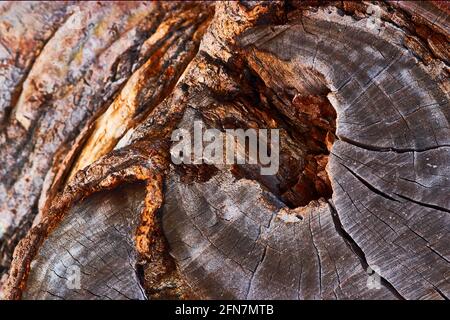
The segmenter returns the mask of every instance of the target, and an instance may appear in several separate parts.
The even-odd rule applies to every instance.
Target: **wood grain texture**
[[[71,165],[93,130],[105,130],[93,121],[112,103],[111,109],[122,103],[124,94],[131,99],[129,92],[137,89],[139,94],[132,103],[128,123],[120,119],[124,128],[103,139],[102,144],[106,146],[100,155],[110,151],[126,129],[133,126],[132,122],[146,114],[167,95],[197,50],[202,25],[210,13],[203,4],[159,3],[130,2],[121,4],[107,3],[90,3],[86,5],[64,4],[63,9],[55,8],[53,13],[49,3],[40,9],[53,18],[45,22],[53,23],[54,33],[49,37],[23,83],[21,91],[10,117],[0,131],[0,189],[1,261],[4,268],[9,265],[13,248],[28,229],[37,214],[36,223],[41,218],[43,211],[48,209],[52,198],[64,185],[66,176],[71,170]],[[23,21],[32,20],[41,11],[30,11],[25,3],[10,6],[21,12]],[[56,10],[68,10],[70,16],[61,24],[57,24],[62,13]],[[94,160],[100,157],[87,145],[85,151],[91,153]],[[41,49],[37,43],[32,48],[37,54]],[[13,19],[14,15],[8,11],[4,14]],[[113,102],[119,91],[123,94]],[[128,85],[121,89],[132,74]],[[112,127],[112,116],[107,126]],[[150,74],[154,76],[144,81]]]
[[[448,67],[448,4],[390,1],[376,3],[341,1],[336,2],[230,2],[178,4],[167,3],[91,4],[93,32],[67,33],[66,9],[72,19],[86,12],[75,4],[56,10],[50,33],[35,61],[23,73],[23,89],[12,107],[12,97],[4,100],[12,110],[0,132],[0,156],[5,159],[0,167],[0,222],[7,226],[0,252],[6,269],[11,248],[24,234],[13,230],[25,230],[39,209],[42,214],[16,248],[5,290],[6,299],[145,299],[164,298],[241,299],[448,299],[450,295],[450,117]],[[202,120],[208,128],[280,128],[280,170],[273,176],[259,175],[260,165],[175,165],[170,162],[171,133],[177,128],[192,130],[195,120]],[[67,267],[74,265],[81,267],[81,287],[73,290],[67,286]],[[380,280],[378,290],[367,285],[372,276]],[[64,40],[71,44],[61,49],[56,43]],[[61,61],[51,68],[51,59]],[[10,141],[12,131],[18,139]]]
[[[171,176],[166,184],[168,189],[163,210],[163,226],[171,248],[171,253],[179,264],[181,273],[187,277],[187,282],[208,298],[221,299],[395,299],[396,295],[384,286],[379,290],[367,290],[367,273],[358,256],[338,231],[332,216],[332,209],[328,203],[322,200],[311,204],[302,211],[291,210],[272,195],[261,189],[257,183],[249,180],[235,180],[230,173],[218,174],[207,182],[188,185],[181,183],[176,176]]]
[[[7,178],[11,173],[6,164],[7,158],[4,149],[11,139],[14,145],[17,133],[15,128],[9,126],[14,108],[21,93],[26,79],[34,63],[45,45],[71,13],[67,3],[34,3],[28,2],[21,5],[15,5],[11,3],[2,3],[0,9],[0,61],[0,80],[2,84],[0,88],[0,141],[2,157],[0,170],[2,178],[0,184],[0,202],[2,207],[7,201],[8,189],[14,178],[8,182]],[[9,263],[10,255],[16,243],[24,234],[25,230],[16,234],[8,228],[14,215],[11,207],[6,211],[2,211],[0,221],[0,273],[4,272]]]
[[[90,117],[112,96],[131,70],[130,59],[138,45],[146,38],[145,30],[149,31],[155,22],[145,16],[152,10],[153,6],[131,3],[120,6],[91,3],[85,6],[75,7],[75,11],[47,42],[23,83],[23,87],[8,124],[1,133],[1,164],[2,198],[0,211],[1,223],[5,231],[13,234],[19,225],[25,223],[29,224],[37,212],[38,200],[46,176],[53,162],[57,165],[62,159],[58,156],[65,151]],[[141,16],[137,19],[130,19],[137,16]]]
[[[0,9],[1,22],[0,58],[2,66],[1,71],[1,76],[2,84],[0,98],[0,128],[3,128],[8,119],[22,89],[22,85],[34,62],[47,42],[53,35],[62,23],[67,19],[70,14],[70,7],[69,3],[58,2],[56,3],[37,3],[30,2],[20,5],[16,5],[12,3],[2,3]]]
[[[450,272],[449,205],[448,201],[449,187],[449,165],[448,158],[450,153],[447,147],[421,152],[408,152],[404,153],[367,151],[340,141],[335,145],[329,166],[335,192],[333,197],[343,225],[355,241],[360,244],[371,264],[379,266],[383,275],[405,298],[412,299],[447,299],[450,294],[448,276]]]
[[[342,18],[334,8],[303,13],[301,20],[292,19],[288,25],[250,28],[240,42],[248,48],[251,65],[267,84],[282,87],[293,86],[301,93],[306,84],[315,82],[305,70],[315,70],[322,74],[330,91],[328,97],[337,111],[337,136],[342,141],[333,146],[328,172],[333,184],[333,201],[343,228],[363,254],[369,266],[377,266],[395,298],[422,299],[448,299],[448,250],[449,246],[447,188],[449,167],[444,159],[448,158],[449,117],[448,93],[443,86],[436,84],[436,75],[418,62],[413,54],[401,46],[406,36],[387,24],[381,34],[368,32],[365,20],[356,22],[350,18]],[[176,190],[173,203],[186,203],[188,208],[182,208],[188,218],[178,225],[174,219],[166,223],[167,235],[175,257],[193,283],[204,290],[209,297],[280,297],[269,277],[260,281],[261,287],[252,292],[253,278],[242,264],[243,257],[259,262],[257,249],[240,252],[250,245],[257,247],[258,240],[249,236],[259,232],[246,229],[248,223],[239,220],[231,227],[224,227],[216,215],[239,211],[240,205],[245,205],[247,197],[253,208],[258,201],[249,195],[233,200],[219,199],[228,193],[221,189],[226,183],[221,180],[193,191],[186,191],[178,181],[169,184]],[[174,204],[168,211],[168,218],[181,210]],[[417,174],[421,176],[426,187],[415,185]],[[425,182],[427,174],[436,175],[431,185]],[[301,290],[296,289],[289,298],[302,297]],[[243,270],[234,273],[238,279],[229,279],[233,269]],[[275,271],[273,266],[268,270],[282,277],[285,273]],[[372,165],[370,170],[362,170],[368,161]],[[288,252],[279,255],[287,260]],[[290,281],[294,281],[294,276],[286,276]],[[409,172],[409,179],[401,176]],[[218,261],[230,261],[225,265]],[[236,207],[229,208],[229,202]],[[190,220],[192,226],[186,227]],[[418,154],[422,162],[417,161]]]
[[[248,41],[253,48],[251,57],[260,68],[269,73],[278,67],[276,63],[287,64],[286,69],[294,69],[298,66],[317,70],[324,75],[330,89],[328,97],[337,111],[337,137],[346,142],[338,142],[333,147],[328,168],[333,187],[333,201],[344,228],[361,248],[370,265],[380,266],[381,273],[403,297],[411,299],[432,298],[437,299],[449,297],[448,275],[450,271],[449,259],[448,198],[448,154],[450,109],[447,90],[437,84],[433,74],[417,61],[411,53],[392,42],[396,29],[387,27],[377,36],[367,32],[363,21],[354,22],[333,16],[332,10],[320,10],[309,15],[303,15],[301,23],[273,28],[258,28],[256,36],[248,35],[243,41]],[[398,41],[402,42],[402,35],[397,33]],[[389,42],[382,39],[389,36]]]

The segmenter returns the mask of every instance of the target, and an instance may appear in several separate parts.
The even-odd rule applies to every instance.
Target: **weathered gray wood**
[[[130,3],[119,6],[89,3],[73,7],[73,14],[54,33],[40,53],[23,83],[21,92],[10,118],[0,134],[0,174],[2,187],[0,210],[1,225],[8,234],[14,234],[16,228],[23,223],[29,224],[37,213],[38,199],[47,174],[53,177],[52,164],[59,165],[62,157],[87,121],[107,100],[111,98],[132,70],[131,57],[135,57],[140,44],[147,38],[148,34],[157,22],[155,18],[146,18],[147,14],[155,9],[154,5]],[[10,252],[5,252],[1,254],[9,258]],[[137,15],[137,19],[130,19]]]
[[[338,19],[331,9],[304,15],[298,25],[294,19],[291,25],[272,28],[258,28],[254,34],[251,29],[242,42],[249,45],[255,63],[269,74],[281,64],[287,69],[310,68],[317,70],[324,75],[331,92],[328,96],[337,111],[337,137],[350,143],[339,142],[333,146],[328,172],[332,181],[334,202],[343,227],[361,248],[369,264],[380,268],[381,274],[403,297],[411,299],[428,298],[449,298],[449,277],[450,269],[448,248],[450,248],[448,186],[450,168],[448,164],[450,131],[450,108],[447,90],[436,83],[435,75],[427,69],[408,51],[398,45],[402,42],[402,34],[389,25],[378,35],[370,34],[364,26],[364,20],[356,22],[349,19]],[[302,81],[289,74],[289,80],[285,77],[282,81],[301,85]],[[396,34],[397,43],[393,40],[392,34]],[[382,37],[389,37],[390,41],[386,41]]]
[[[44,241],[38,254],[35,258],[28,279],[27,290],[22,299],[145,299],[146,295],[140,284],[137,273],[137,259],[134,247],[134,232],[139,224],[145,192],[144,186],[124,186],[111,191],[103,191],[88,198],[81,203],[74,206],[60,223],[58,228]]]
[[[25,197],[19,192],[2,204],[7,211],[17,207],[24,217],[40,195],[44,216],[17,247],[6,290],[7,298],[144,298],[142,287],[150,295],[170,281],[177,282],[174,296],[183,297],[191,289],[198,298],[274,299],[448,299],[450,295],[450,199],[450,116],[447,53],[443,39],[448,36],[447,7],[400,3],[378,3],[384,21],[372,27],[368,3],[341,2],[310,7],[304,4],[218,2],[206,33],[207,17],[202,16],[193,26],[188,22],[179,30],[190,30],[175,40],[164,27],[164,20],[182,22],[163,13],[157,23],[149,18],[145,40],[158,26],[166,36],[154,48],[167,48],[161,61],[155,52],[147,60],[141,55],[126,54],[115,57],[128,66],[118,81],[100,82],[112,71],[94,63],[97,90],[106,88],[111,101],[99,103],[104,91],[85,97],[102,114],[95,123],[84,104],[79,112],[76,103],[67,103],[77,115],[86,112],[84,133],[72,132],[77,141],[61,152],[66,160],[62,165],[45,164],[45,170],[32,172],[34,193]],[[280,173],[266,178],[258,174],[259,166],[169,166],[169,136],[177,126],[190,128],[197,117],[214,129],[258,127],[282,128]],[[87,268],[98,268],[118,253],[113,262],[118,278],[100,270],[83,276],[80,291],[68,291],[59,258],[70,261],[66,248]],[[20,99],[15,112],[23,129],[36,120],[36,131],[44,130],[56,116],[49,112],[39,121],[39,108],[44,102],[29,101],[23,104]],[[49,148],[37,143],[34,151],[26,151],[22,158],[34,164],[51,158],[62,141],[49,134]],[[160,70],[153,75],[150,60],[179,63],[174,78]],[[37,70],[46,64],[35,63],[22,91],[44,98],[43,89],[35,91],[27,84],[28,79],[41,79]],[[98,238],[99,244],[105,244],[106,252],[75,239],[74,232]],[[87,88],[81,79],[66,97],[49,97],[55,106]],[[66,72],[59,76],[50,70],[48,82],[62,88],[70,82]],[[16,147],[13,143],[0,150],[10,156],[11,170],[24,169],[11,156]],[[370,288],[368,269],[376,270],[381,289]],[[144,180],[146,192],[126,185],[112,192],[118,185]],[[135,253],[145,274],[136,278]],[[68,132],[65,124],[54,126],[58,137]],[[65,185],[65,173],[75,174],[58,196],[53,194]],[[25,183],[11,175],[11,190]],[[114,92],[131,76],[117,99]],[[200,50],[192,60],[195,44],[201,38]],[[119,201],[117,194],[128,194],[126,203]],[[123,222],[121,212],[126,210],[129,223]],[[166,83],[181,76],[175,87]],[[117,46],[129,52],[115,41],[106,51]],[[178,49],[187,56],[177,60]],[[91,217],[84,226],[76,222]],[[148,107],[148,112],[138,113],[142,107]],[[42,191],[44,172],[47,178]],[[48,173],[54,167],[59,173]],[[31,116],[31,123],[23,115]]]
[[[33,35],[38,39],[27,44],[31,47],[18,55],[18,59],[33,59],[29,57],[20,58],[20,54],[36,55],[33,65],[23,82],[22,87],[10,111],[10,116],[0,128],[0,259],[3,269],[9,266],[13,248],[29,228],[35,216],[39,213],[38,222],[44,210],[48,208],[53,197],[64,186],[66,177],[70,173],[72,162],[76,164],[81,148],[92,157],[90,163],[112,149],[122,135],[168,95],[188,63],[195,55],[206,20],[211,13],[204,4],[160,3],[131,2],[121,4],[93,3],[64,5],[62,9],[57,6],[52,11],[52,5],[24,4],[9,4],[10,10],[3,13],[10,20],[15,18],[14,10],[19,11],[25,26],[17,29],[13,35],[5,34],[6,45],[19,37],[26,25],[38,34],[41,20],[46,19],[42,33],[54,32],[46,38],[45,46],[38,41],[40,34]],[[105,146],[100,155],[85,142],[91,134],[104,131],[106,126],[110,130],[112,137],[90,143],[96,147]],[[119,114],[118,119],[111,117],[106,124],[94,121],[106,108],[111,113]],[[124,104],[130,109],[126,117],[122,117],[124,111],[116,112]],[[9,87],[8,82],[1,89],[10,92],[17,89]],[[63,24],[59,22],[64,13],[67,8],[67,17]],[[4,28],[7,23],[16,24],[20,22],[4,20]],[[5,75],[11,82],[17,75]],[[17,51],[26,46],[19,41]],[[84,167],[74,166],[75,172]],[[0,102],[10,103],[7,97]],[[113,132],[113,127],[119,127],[118,132]],[[30,6],[38,8],[31,11]]]
[[[37,3],[29,2],[19,5],[11,3],[2,2],[0,6],[0,85],[0,141],[2,158],[0,168],[1,181],[0,186],[0,206],[7,202],[8,178],[13,181],[11,174],[6,165],[6,156],[3,152],[4,146],[10,138],[13,142],[19,133],[14,127],[8,127],[8,122],[11,117],[13,108],[19,97],[25,80],[33,64],[44,46],[68,16],[70,12],[68,4],[60,2],[44,3]],[[9,264],[10,256],[18,240],[25,235],[26,228],[16,234],[11,230],[7,230],[14,215],[12,211],[6,212],[2,211],[0,215],[0,274],[2,274]],[[3,130],[8,130],[4,135]]]

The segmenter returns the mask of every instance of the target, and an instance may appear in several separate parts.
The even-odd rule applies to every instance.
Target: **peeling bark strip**
[[[399,1],[376,2],[332,1],[324,3],[305,2],[125,3],[54,4],[4,3],[0,4],[0,53],[4,82],[0,89],[0,236],[0,272],[9,272],[3,295],[9,299],[149,299],[161,298],[250,299],[449,299],[450,293],[450,118],[448,67],[449,7],[446,3]],[[280,128],[280,170],[274,176],[261,176],[259,165],[174,165],[169,162],[170,136],[175,128],[191,130],[198,119],[210,129]],[[39,210],[34,227],[22,238]],[[15,246],[14,257],[9,269],[10,254]]]
[[[197,49],[209,11],[201,4],[161,3],[129,3],[117,4],[106,2],[75,5],[65,4],[65,10],[71,14],[63,24],[53,26],[54,32],[47,42],[23,83],[23,88],[12,115],[0,133],[0,226],[0,261],[3,269],[9,266],[11,254],[14,247],[27,230],[38,211],[47,210],[53,197],[63,186],[65,177],[71,170],[71,165],[83,148],[90,154],[91,162],[112,149],[126,129],[133,126],[133,122],[146,114],[169,93]],[[101,147],[100,153],[92,149],[91,142],[99,131],[103,132],[106,126],[110,129],[120,122],[120,127],[111,134],[107,134],[96,146]],[[33,20],[37,13],[29,11],[28,4],[10,4],[11,9],[16,6],[21,21]],[[117,113],[121,115],[117,121],[112,117],[103,125],[101,118],[94,124],[95,119],[113,102],[107,113]],[[59,11],[52,12],[49,8],[44,9],[46,15],[62,15]],[[138,91],[133,99],[129,93],[134,90]],[[125,83],[124,87],[116,100],[112,101]],[[126,95],[128,105],[121,104]],[[15,16],[9,13],[9,20]]]

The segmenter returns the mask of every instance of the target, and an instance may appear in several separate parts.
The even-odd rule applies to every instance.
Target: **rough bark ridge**
[[[448,100],[448,4],[403,1],[382,2],[308,2],[125,3],[1,4],[0,9],[1,94],[0,99],[0,272],[9,274],[3,292],[7,299],[131,299],[178,298],[295,299],[449,299],[450,295],[450,108]],[[211,128],[280,128],[280,170],[273,176],[260,175],[260,165],[173,165],[170,160],[170,136],[175,128],[191,129],[198,118]],[[379,289],[368,288],[369,267],[381,281]],[[80,271],[79,286],[68,285],[72,270]]]

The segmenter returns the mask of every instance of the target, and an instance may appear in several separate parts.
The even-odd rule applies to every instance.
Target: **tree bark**
[[[449,7],[445,2],[381,1],[375,3],[346,1],[240,2],[71,3],[1,3],[0,8],[0,166],[0,271],[5,299],[343,299],[448,299],[450,295],[450,134],[448,22]],[[215,129],[281,128],[279,171],[273,175],[261,175],[261,165],[174,164],[170,159],[171,135],[177,127],[192,131],[196,119]],[[373,279],[379,279],[376,290],[367,284]],[[79,273],[73,286],[72,272]]]

